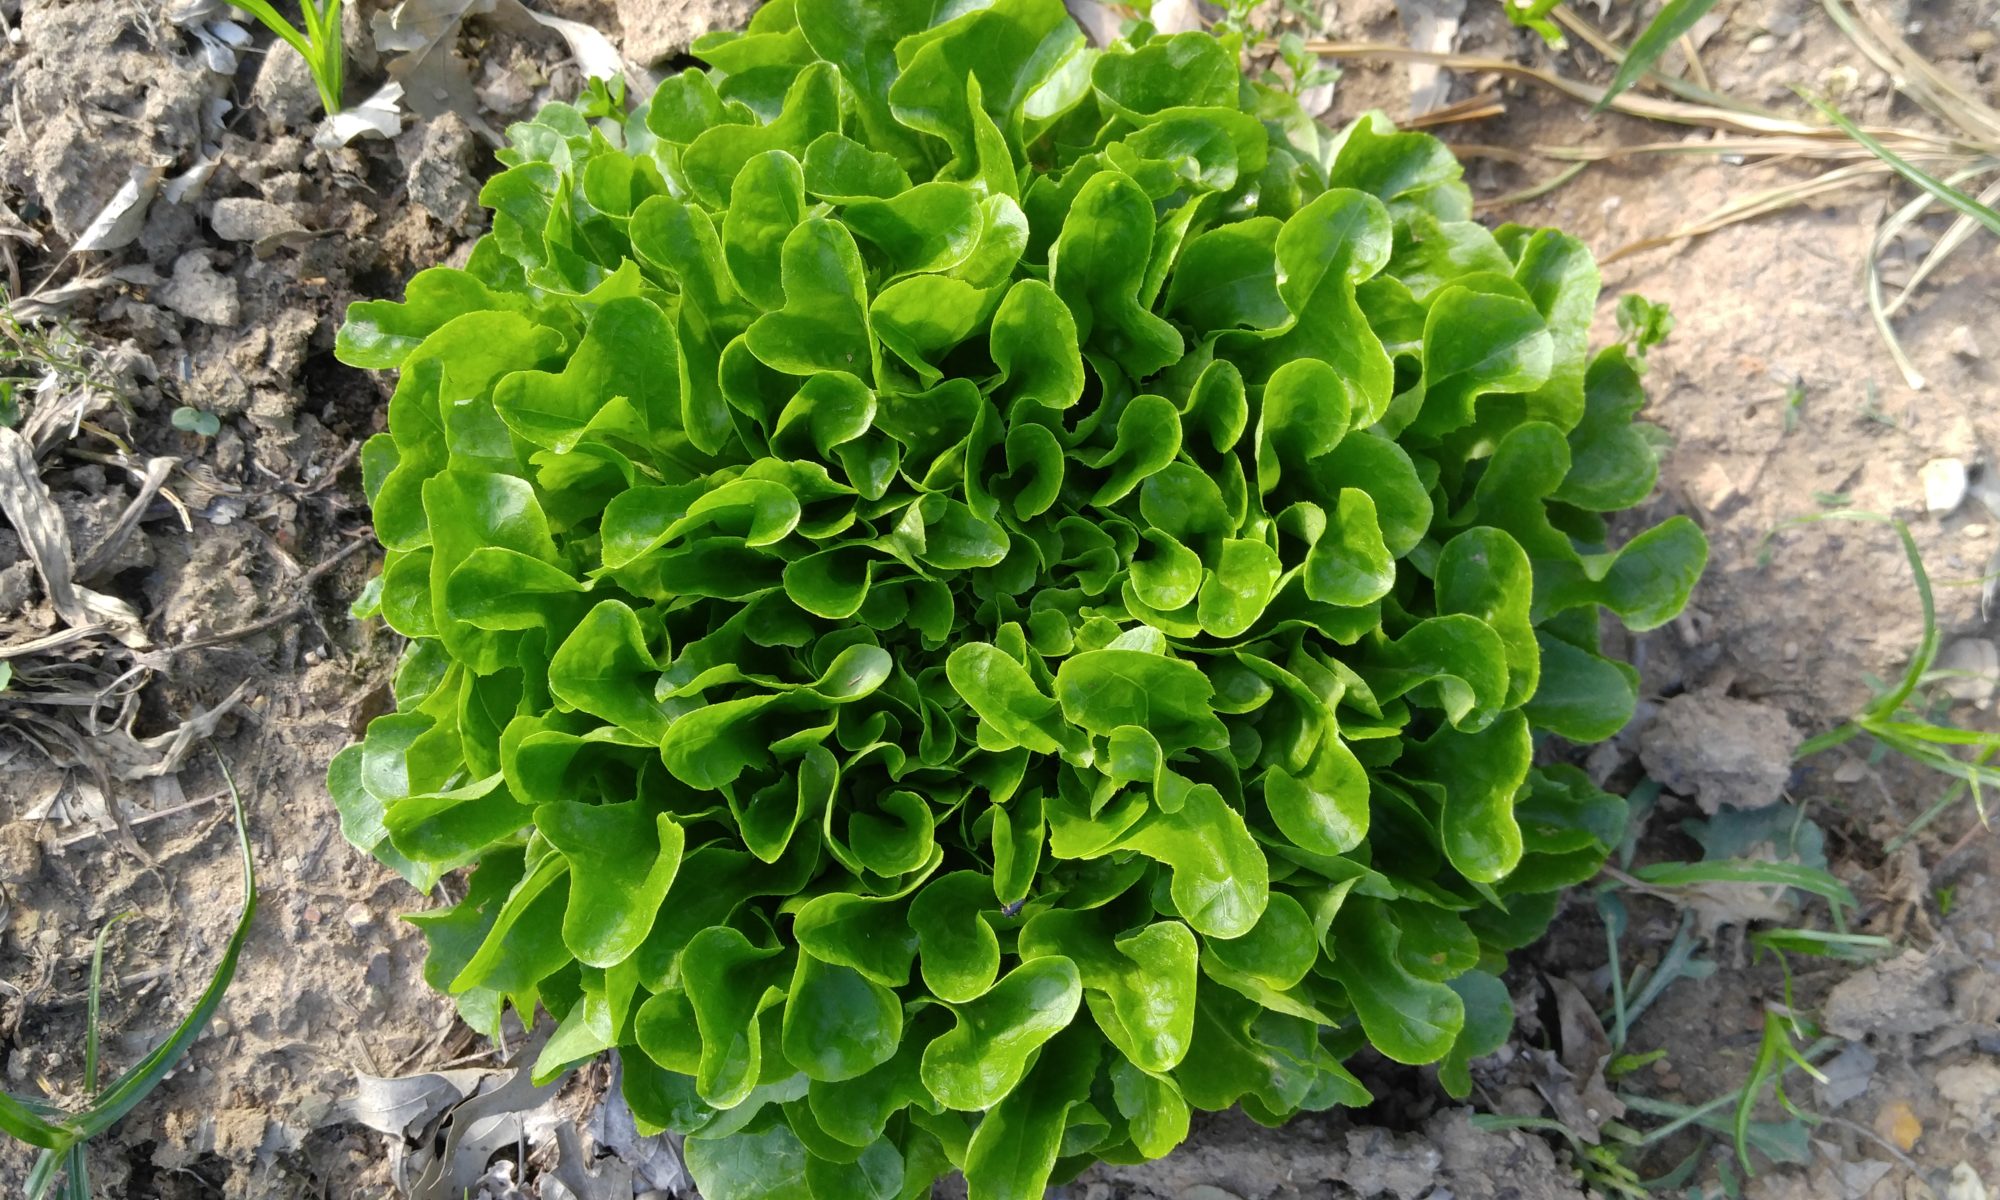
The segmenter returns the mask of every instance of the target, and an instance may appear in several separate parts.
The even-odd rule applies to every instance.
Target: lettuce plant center
[[[409,639],[387,713],[329,771],[345,835],[423,889],[468,866],[455,903],[413,916],[430,943],[425,975],[481,1030],[544,1008],[557,1023],[535,1069],[546,1077],[615,1048],[625,1097],[646,1127],[678,1131],[708,1200],[915,1198],[957,1168],[977,1200],[1027,1200],[1091,1163],[1160,1157],[1186,1137],[1191,1112],[1239,1106],[1262,1122],[1370,1098],[1343,1063],[1366,1045],[1468,1092],[1468,1060],[1500,1045],[1512,1019],[1498,973],[1621,837],[1625,805],[1538,745],[1608,738],[1633,712],[1638,675],[1599,645],[1604,613],[1642,631],[1677,614],[1706,559],[1699,530],[1677,517],[1618,542],[1606,518],[1645,499],[1656,478],[1632,348],[1588,349],[1600,278],[1585,247],[1557,231],[1479,225],[1449,149],[1369,114],[1335,133],[1306,118],[1290,94],[1241,77],[1233,47],[1196,33],[1090,48],[1059,0],[935,3],[778,0],[639,104],[552,105],[516,128],[482,197],[493,223],[464,266],[418,274],[401,301],[355,304],[337,347],[349,364],[400,372],[386,422],[361,459],[386,566],[359,606]]]

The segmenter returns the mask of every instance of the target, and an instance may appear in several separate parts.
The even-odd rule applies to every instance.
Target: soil
[[[425,902],[343,841],[322,783],[326,762],[385,702],[394,638],[346,609],[374,568],[354,454],[382,421],[388,381],[340,366],[330,352],[341,311],[465,250],[483,223],[475,187],[492,168],[489,133],[581,81],[560,39],[498,15],[449,23],[420,107],[395,137],[316,147],[317,101],[296,56],[177,25],[152,4],[0,0],[9,36],[0,71],[0,268],[16,307],[73,362],[25,403],[24,432],[86,588],[130,605],[133,623],[18,657],[0,704],[1,1051],[8,1090],[71,1098],[79,1084],[92,937],[122,911],[106,946],[105,1059],[115,1072],[161,1041],[202,991],[237,919],[242,890],[221,763],[241,787],[259,879],[259,910],[223,1007],[176,1074],[93,1148],[95,1194],[113,1198],[386,1196],[421,1188],[428,1131],[463,1094],[510,1114],[464,1191],[488,1197],[678,1192],[671,1148],[633,1138],[602,1065],[533,1096],[469,1030],[421,980],[421,942],[396,914]],[[1797,739],[1835,727],[1903,667],[1923,629],[1902,549],[1883,525],[1795,520],[1841,505],[1904,517],[1936,582],[1939,623],[1960,664],[1994,660],[1978,581],[1994,568],[2000,519],[1980,502],[2000,427],[2000,258],[1981,234],[1928,281],[1896,324],[1926,389],[1908,388],[1873,329],[1858,276],[1877,221],[1909,195],[1886,181],[1609,263],[1599,333],[1614,337],[1613,299],[1630,290],[1671,306],[1677,328],[1651,356],[1649,418],[1669,443],[1660,492],[1633,520],[1690,512],[1709,533],[1711,566],[1687,614],[1626,646],[1646,685],[1640,720],[1583,761],[1611,786],[1663,783],[1631,862],[1698,857],[1705,837],[1821,857],[1857,896],[1849,928],[1895,943],[1881,962],[1753,957],[1747,922],[1825,922],[1786,897],[1717,887],[1695,898],[1689,934],[1713,973],[1680,977],[1633,1023],[1625,1050],[1646,1065],[1606,1062],[1611,973],[1600,911],[1583,892],[1509,974],[1521,1019],[1510,1046],[1477,1066],[1473,1112],[1562,1122],[1583,1139],[1615,1139],[1621,1099],[1698,1105],[1742,1086],[1774,1004],[1826,1030],[1825,1083],[1793,1075],[1788,1094],[1811,1115],[1794,1164],[1763,1167],[1742,1191],[1765,1197],[1984,1197],[2000,1190],[2000,847],[1960,802],[1895,851],[1888,848],[1945,789],[1942,779],[1853,744],[1792,766]],[[1222,1114],[1162,1163],[1096,1170],[1066,1189],[1071,1200],[1385,1197],[1540,1200],[1608,1186],[1567,1137],[1478,1126],[1422,1072],[1364,1062],[1378,1104],[1270,1130]],[[1610,160],[1491,218],[1568,229],[1601,254],[1667,232],[1750,191],[1808,177],[1806,163],[1741,164],[1693,154]],[[1792,82],[1834,92],[1867,119],[1924,120],[1807,0],[1742,0],[1696,30],[1716,90],[1793,110]],[[1618,146],[1707,136],[1586,109],[1525,84],[1446,75],[1449,100],[1497,89],[1505,115],[1437,130],[1464,148],[1476,194],[1490,200],[1544,182],[1559,164],[1486,157],[1477,147]],[[1887,7],[1938,68],[1991,100],[2000,70],[1996,0],[1927,0]],[[680,54],[687,30],[746,17],[742,0],[567,0],[546,7],[622,38],[629,58]],[[0,524],[0,647],[71,627],[12,531]],[[1587,50],[1555,54],[1474,0],[1453,45],[1602,81],[1607,67]],[[1267,6],[1260,19],[1349,41],[1404,41],[1393,0]],[[1738,1180],[1726,1139],[1687,1131],[1623,1157],[1648,1180],[1689,1164],[1691,1186]],[[1409,68],[1347,61],[1327,118],[1410,110]],[[1657,965],[1683,928],[1679,905],[1627,888],[1621,970]],[[373,6],[349,7],[350,102],[386,79]],[[110,250],[65,254],[133,184],[151,201]],[[1926,506],[1926,466],[1940,459],[1971,468],[1973,497],[1939,513]],[[1953,723],[1990,730],[1995,679],[1953,681]],[[1932,216],[1888,249],[1904,278],[1948,224]],[[578,1130],[619,1155],[579,1182],[570,1143]],[[176,428],[182,405],[214,415],[213,437]],[[1751,828],[1773,802],[1790,806],[1783,834]],[[7,1147],[0,1178],[26,1174],[26,1151]],[[1639,13],[1618,6],[1611,32],[1629,41]]]

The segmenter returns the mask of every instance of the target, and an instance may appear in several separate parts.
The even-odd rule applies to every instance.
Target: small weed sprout
[[[178,430],[195,434],[202,437],[213,437],[220,431],[220,420],[214,413],[183,404],[173,411],[170,418],[172,426]]]
[[[242,862],[244,897],[240,916],[210,980],[193,1009],[161,1044],[101,1091],[97,1087],[100,1036],[99,1015],[105,939],[111,928],[132,914],[118,913],[105,922],[94,942],[90,971],[83,1087],[88,1104],[81,1111],[67,1112],[41,1099],[0,1093],[0,1132],[41,1150],[24,1187],[27,1200],[39,1200],[54,1195],[66,1200],[89,1200],[88,1144],[139,1105],[172,1070],[204,1030],[229,988],[256,909],[255,877],[241,799],[228,770],[218,759],[231,799]]]
[[[268,0],[229,0],[231,4],[253,16],[273,34],[300,54],[310,69],[324,111],[329,117],[341,111],[344,79],[344,55],[342,21],[342,0],[300,0],[303,28],[295,26],[285,19]]]
[[[1904,673],[1894,686],[1883,690],[1849,722],[1805,742],[1796,753],[1800,760],[1866,735],[1885,750],[1892,751],[1955,780],[1951,788],[1884,849],[1893,853],[1969,793],[1982,825],[1987,819],[1983,788],[2000,783],[2000,767],[1993,762],[2000,754],[2000,734],[1947,726],[1924,708],[1920,690],[1941,678],[1935,667],[1943,639],[1937,621],[1932,583],[1908,525],[1895,518],[1870,512],[1838,511],[1800,520],[1856,520],[1889,524],[1896,532],[1910,566],[1922,612],[1922,635]]]
[[[18,427],[32,399],[54,393],[81,391],[117,396],[122,389],[101,352],[84,340],[68,322],[25,319],[15,310],[12,298],[0,290],[0,427]]]

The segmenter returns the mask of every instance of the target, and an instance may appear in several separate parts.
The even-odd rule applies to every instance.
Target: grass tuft
[[[300,54],[308,65],[324,111],[329,117],[341,111],[344,86],[344,54],[342,20],[343,0],[300,0],[303,28],[292,26],[268,0],[227,0],[230,4],[251,15],[269,31]]]
[[[111,918],[99,932],[93,948],[83,1084],[87,1102],[83,1110],[68,1114],[38,1099],[0,1092],[0,1131],[40,1150],[25,1187],[26,1200],[45,1200],[61,1178],[63,1200],[89,1200],[87,1144],[136,1107],[172,1071],[206,1027],[233,980],[236,965],[257,909],[255,876],[241,798],[226,765],[218,758],[231,799],[243,871],[244,899],[238,922],[209,982],[193,1009],[158,1047],[114,1080],[101,1094],[97,1090],[100,1000],[105,939],[111,928],[131,914],[121,913]]]

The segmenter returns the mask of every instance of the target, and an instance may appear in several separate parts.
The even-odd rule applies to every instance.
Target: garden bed
[[[98,1144],[94,1183],[102,1197],[385,1195],[422,1174],[393,1127],[420,1131],[461,1094],[502,1081],[507,1054],[472,1034],[422,978],[422,939],[396,916],[419,903],[405,884],[345,843],[323,782],[327,761],[387,705],[398,638],[346,611],[378,564],[356,462],[360,441],[382,427],[389,380],[336,362],[333,336],[348,302],[396,294],[417,269],[463,255],[484,223],[476,186],[495,169],[487,133],[581,87],[572,41],[503,7],[457,21],[461,5],[406,5],[406,28],[350,13],[351,99],[374,91],[389,47],[434,46],[397,134],[320,149],[312,81],[287,51],[218,51],[150,9],[27,0],[7,6],[0,237],[10,293],[46,320],[17,335],[24,359],[54,366],[27,413],[73,404],[76,417],[44,422],[40,477],[66,522],[83,584],[131,606],[144,646],[101,632],[15,659],[13,692],[0,692],[0,758],[11,809],[0,814],[0,881],[6,900],[0,1027],[9,1089],[63,1096],[80,1072],[91,939],[108,916],[137,911],[109,940],[106,1056],[120,1066],[161,1038],[204,986],[241,902],[219,754],[243,789],[263,906],[220,1014],[176,1075]],[[1948,781],[1855,742],[1793,766],[1797,739],[1839,725],[1903,668],[1924,628],[1901,547],[1882,525],[1787,522],[1835,506],[1901,515],[1940,585],[1990,573],[2000,529],[1979,485],[1946,512],[1926,510],[1925,467],[1942,459],[1981,469],[2000,440],[2000,261],[1979,237],[1932,278],[1897,325],[1926,389],[1910,390],[1877,339],[1857,277],[1877,221],[1905,192],[1875,184],[1610,264],[1598,332],[1609,340],[1621,290],[1670,306],[1677,328],[1650,356],[1648,418],[1668,433],[1661,488],[1634,522],[1687,513],[1708,533],[1711,565],[1686,614],[1628,646],[1644,677],[1640,718],[1584,765],[1620,789],[1648,775],[1664,784],[1631,863],[1700,857],[1686,822],[1712,821],[1725,792],[1795,805],[1825,863],[1855,894],[1852,931],[1894,941],[1878,963],[1797,959],[1789,1002],[1833,1035],[1825,1084],[1792,1076],[1791,1098],[1826,1121],[1793,1131],[1774,1104],[1757,1112],[1803,1161],[1759,1167],[1752,1196],[1936,1196],[1971,1200],[2000,1185],[2000,846],[1963,802],[1904,840]],[[1232,1114],[1206,1122],[1169,1160],[1087,1174],[1069,1195],[1204,1200],[1366,1196],[1542,1197],[1580,1194],[1574,1145],[1546,1128],[1477,1128],[1425,1071],[1361,1062],[1378,1103],[1268,1131]],[[1785,923],[1764,895],[1703,892],[1689,935],[1714,972],[1678,980],[1631,1026],[1614,1091],[1696,1106],[1743,1087],[1786,979],[1770,957],[1753,960],[1745,923]],[[1507,976],[1520,1019],[1507,1047],[1475,1069],[1474,1110],[1596,1132],[1612,1094],[1595,1014],[1613,1004],[1603,924],[1585,889]],[[1692,155],[1607,162],[1493,217],[1571,231],[1602,255],[1805,170]],[[522,1103],[512,1125],[475,1196],[671,1185],[675,1166],[629,1134],[600,1065]],[[1717,91],[1796,108],[1788,83],[1844,93],[1858,116],[1915,121],[1815,4],[1722,4],[1701,53]],[[1625,145],[1693,135],[1497,82],[1505,114],[1436,131],[1460,146]],[[1985,1],[1898,9],[1912,40],[1951,76],[1993,96],[1997,7]],[[0,643],[17,644],[70,629],[12,535],[0,528]],[[676,23],[703,5],[557,4],[559,15],[674,55]],[[1456,46],[1606,79],[1595,55],[1556,55],[1475,0]],[[1407,67],[1347,61],[1327,118],[1410,109]],[[1628,891],[1622,977],[1670,952],[1685,904]],[[1977,585],[1938,588],[1938,624],[1974,669],[1991,633]],[[1628,1157],[1649,1178],[1696,1153],[1695,1182],[1730,1171],[1728,1139],[1684,1133]],[[1395,6],[1366,0],[1317,13],[1325,36],[1358,43],[1406,40]],[[65,257],[127,189],[150,195],[128,243]],[[547,1184],[565,1151],[559,1129],[623,1153],[592,1182]],[[1475,195],[1491,199],[1542,182],[1542,170],[1467,153]],[[1975,670],[1949,720],[1989,730],[1994,679]],[[1889,250],[1914,264],[1946,224],[1933,218]],[[1798,850],[1800,821],[1744,843]],[[95,697],[91,705],[20,702],[23,690]],[[390,1088],[356,1081],[426,1072],[438,1080]],[[1298,12],[1272,5],[1264,18],[1310,34]],[[158,489],[134,525],[120,516],[148,485]],[[745,19],[745,4],[717,3],[718,24]],[[26,1174],[26,1155],[12,1147],[0,1170]],[[1488,85],[1460,76],[1453,99]]]

